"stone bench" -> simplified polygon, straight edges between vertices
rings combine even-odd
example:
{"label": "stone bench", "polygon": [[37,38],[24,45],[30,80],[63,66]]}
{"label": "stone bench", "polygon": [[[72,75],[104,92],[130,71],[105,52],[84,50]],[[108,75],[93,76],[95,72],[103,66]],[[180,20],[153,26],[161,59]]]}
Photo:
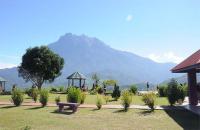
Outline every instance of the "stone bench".
{"label": "stone bench", "polygon": [[69,106],[69,110],[70,108],[73,112],[73,113],[77,111],[77,109],[80,104],[78,103],[57,103],[57,104],[59,108],[59,112],[63,112],[65,106]]}

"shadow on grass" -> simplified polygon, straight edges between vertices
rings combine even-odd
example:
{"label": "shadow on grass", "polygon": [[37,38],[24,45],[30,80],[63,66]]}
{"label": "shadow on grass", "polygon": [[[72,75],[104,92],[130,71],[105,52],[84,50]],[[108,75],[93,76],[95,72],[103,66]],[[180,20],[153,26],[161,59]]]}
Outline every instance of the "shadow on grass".
{"label": "shadow on grass", "polygon": [[54,111],[50,113],[59,114],[61,114],[70,115],[75,113],[71,111],[66,111],[60,112],[57,110]]}
{"label": "shadow on grass", "polygon": [[40,109],[45,107],[40,106],[38,107],[33,107],[25,109],[26,110],[35,110]]}
{"label": "shadow on grass", "polygon": [[178,124],[185,130],[199,130],[200,128],[200,116],[197,115],[187,110],[183,109],[172,109],[170,110],[165,110],[166,113]]}
{"label": "shadow on grass", "polygon": [[99,111],[101,109],[95,108],[90,111]]}
{"label": "shadow on grass", "polygon": [[144,110],[140,112],[137,113],[144,116],[150,115],[154,113],[154,111],[150,110]]}
{"label": "shadow on grass", "polygon": [[117,110],[112,113],[122,113],[127,112],[123,109],[119,109],[121,110]]}
{"label": "shadow on grass", "polygon": [[115,99],[110,99],[109,102],[118,101]]}
{"label": "shadow on grass", "polygon": [[17,108],[17,106],[3,106],[5,107],[0,107],[0,109],[6,109],[13,108]]}

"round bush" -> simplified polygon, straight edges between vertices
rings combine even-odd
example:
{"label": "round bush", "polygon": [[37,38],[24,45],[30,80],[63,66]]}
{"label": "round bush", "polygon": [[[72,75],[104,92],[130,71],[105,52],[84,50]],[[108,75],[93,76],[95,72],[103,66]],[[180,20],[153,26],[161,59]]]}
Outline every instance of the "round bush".
{"label": "round bush", "polygon": [[38,98],[39,92],[37,88],[32,88],[32,92],[31,93],[32,98],[36,103]]}
{"label": "round bush", "polygon": [[67,101],[73,103],[80,103],[81,101],[81,90],[79,88],[71,87],[68,89]]}
{"label": "round bush", "polygon": [[22,103],[24,98],[24,94],[20,89],[14,88],[16,89],[13,89],[11,97],[13,102],[15,106],[20,106]]}
{"label": "round bush", "polygon": [[123,106],[125,111],[128,111],[128,109],[132,101],[132,93],[131,93],[127,90],[123,90],[125,91],[122,91],[121,99],[122,103]]}
{"label": "round bush", "polygon": [[40,92],[40,102],[42,105],[42,107],[45,107],[47,105],[49,96],[49,91],[45,89],[42,89]]}
{"label": "round bush", "polygon": [[86,95],[83,91],[81,94],[81,102],[79,103],[84,104],[86,96]]}
{"label": "round bush", "polygon": [[135,85],[131,85],[130,88],[130,90],[129,91],[134,94],[138,93],[137,92],[137,87]]}
{"label": "round bush", "polygon": [[102,108],[102,99],[101,95],[97,95],[96,104],[97,108],[100,109]]}
{"label": "round bush", "polygon": [[146,106],[147,104],[149,108],[153,111],[154,110],[154,106],[156,98],[156,94],[152,92],[150,93],[143,94],[142,99]]}

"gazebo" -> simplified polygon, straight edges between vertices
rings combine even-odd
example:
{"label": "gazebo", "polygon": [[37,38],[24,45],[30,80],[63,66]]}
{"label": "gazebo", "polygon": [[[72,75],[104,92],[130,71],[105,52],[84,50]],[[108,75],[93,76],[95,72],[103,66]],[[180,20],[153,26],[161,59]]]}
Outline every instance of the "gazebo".
{"label": "gazebo", "polygon": [[4,92],[5,90],[5,83],[7,82],[4,78],[0,77],[0,92]]}
{"label": "gazebo", "polygon": [[196,73],[199,73],[200,71],[200,50],[199,50],[193,54],[182,62],[175,67],[171,70],[174,73],[187,73],[188,77],[188,81],[189,95],[189,104],[192,105],[196,105],[198,104],[197,89],[197,78]]}
{"label": "gazebo", "polygon": [[85,88],[85,84],[86,76],[85,76],[82,74],[78,72],[74,72],[74,73],[67,77],[68,81],[68,86],[74,86],[74,81],[77,80],[79,81],[79,85],[80,89],[84,89]]}

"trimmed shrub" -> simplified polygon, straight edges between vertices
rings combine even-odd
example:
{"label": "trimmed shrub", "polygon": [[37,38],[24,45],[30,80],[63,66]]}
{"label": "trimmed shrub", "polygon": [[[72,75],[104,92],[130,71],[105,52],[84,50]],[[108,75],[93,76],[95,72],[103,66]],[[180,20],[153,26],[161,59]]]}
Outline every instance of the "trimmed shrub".
{"label": "trimmed shrub", "polygon": [[47,105],[49,96],[49,91],[45,90],[47,89],[42,89],[40,92],[40,102],[42,105],[42,107],[45,107]]}
{"label": "trimmed shrub", "polygon": [[57,88],[52,87],[50,90],[50,92],[58,92]]}
{"label": "trimmed shrub", "polygon": [[86,96],[86,95],[83,91],[81,94],[81,102],[79,103],[84,104]]}
{"label": "trimmed shrub", "polygon": [[64,88],[65,87],[61,86],[57,89],[59,89],[59,92],[64,92]]}
{"label": "trimmed shrub", "polygon": [[185,98],[186,94],[186,93],[183,86],[179,86],[178,88],[177,97],[177,102],[180,104],[182,104]]}
{"label": "trimmed shrub", "polygon": [[121,91],[119,90],[119,86],[115,86],[112,94],[112,98],[113,98],[117,101],[121,95]]}
{"label": "trimmed shrub", "polygon": [[171,106],[174,105],[177,100],[178,96],[178,84],[176,80],[175,79],[171,79],[171,80],[168,84],[168,100]]}
{"label": "trimmed shrub", "polygon": [[30,97],[32,97],[31,93],[32,95],[32,88],[26,88],[25,90],[25,94],[26,94]]}
{"label": "trimmed shrub", "polygon": [[102,108],[102,99],[101,95],[97,95],[96,104],[96,105],[99,110]]}
{"label": "trimmed shrub", "polygon": [[97,94],[96,90],[91,90],[89,91],[90,95],[96,95]]}
{"label": "trimmed shrub", "polygon": [[68,89],[67,101],[73,103],[80,103],[81,101],[81,90],[79,88],[71,87]]}
{"label": "trimmed shrub", "polygon": [[134,94],[138,93],[137,92],[137,87],[135,85],[131,85],[130,88],[130,90],[129,91]]}
{"label": "trimmed shrub", "polygon": [[103,94],[104,90],[102,87],[98,87],[97,86],[96,91],[98,94]]}
{"label": "trimmed shrub", "polygon": [[0,92],[0,95],[11,95],[11,91],[3,91],[5,92]]}
{"label": "trimmed shrub", "polygon": [[31,96],[34,101],[37,102],[38,97],[39,93],[38,89],[36,88],[32,88]]}
{"label": "trimmed shrub", "polygon": [[104,99],[107,105],[108,101],[109,103],[110,97],[106,95],[105,94]]}
{"label": "trimmed shrub", "polygon": [[24,97],[24,92],[23,94],[22,90],[16,88],[14,89],[13,89],[11,97],[12,101],[13,102],[15,106],[20,106],[22,104]]}
{"label": "trimmed shrub", "polygon": [[60,96],[56,97],[55,100],[56,104],[60,102],[61,101]]}
{"label": "trimmed shrub", "polygon": [[153,112],[154,110],[154,106],[156,98],[156,94],[152,92],[150,93],[143,94],[142,99],[146,106],[147,105]]}
{"label": "trimmed shrub", "polygon": [[123,90],[125,91],[122,91],[121,99],[122,103],[123,106],[125,111],[128,111],[128,107],[129,108],[132,101],[132,93],[131,93],[127,90]]}
{"label": "trimmed shrub", "polygon": [[167,97],[167,89],[168,87],[163,85],[158,87],[158,92],[160,97]]}

